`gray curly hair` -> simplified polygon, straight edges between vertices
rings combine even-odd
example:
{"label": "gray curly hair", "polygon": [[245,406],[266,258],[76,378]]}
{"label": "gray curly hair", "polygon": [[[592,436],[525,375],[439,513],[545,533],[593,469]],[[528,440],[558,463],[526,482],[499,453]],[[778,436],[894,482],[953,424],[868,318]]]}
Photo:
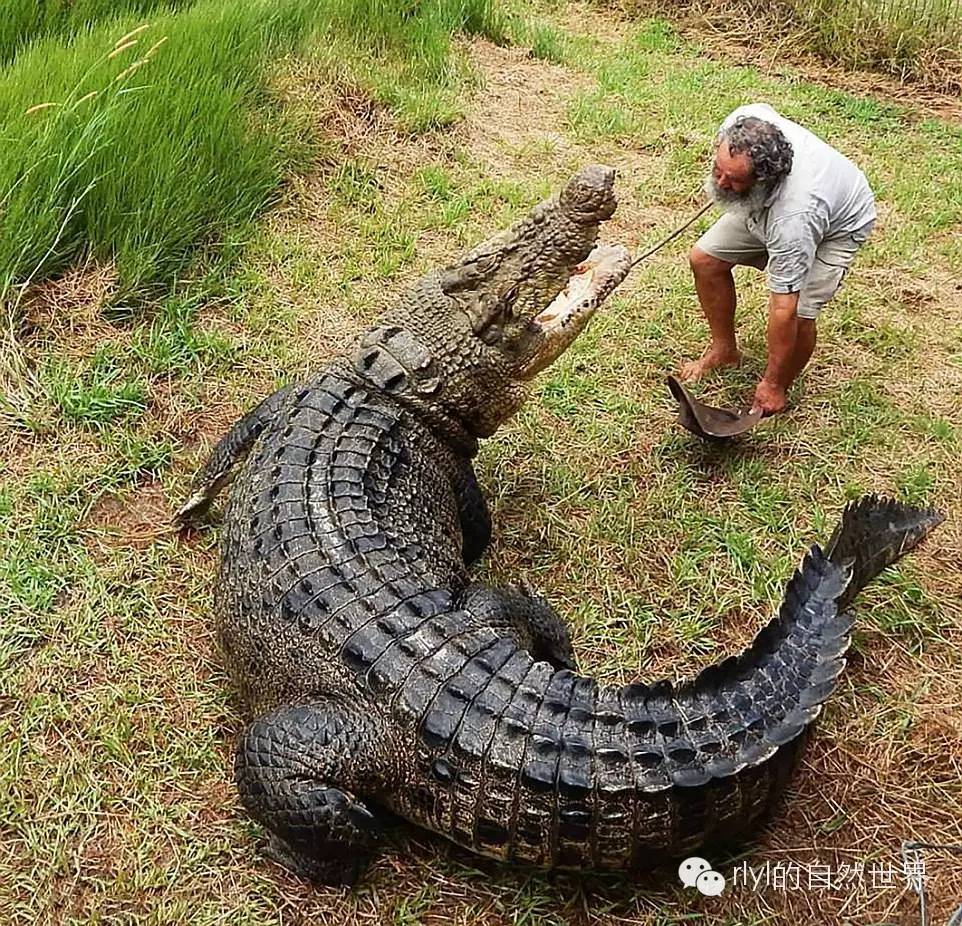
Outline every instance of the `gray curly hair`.
{"label": "gray curly hair", "polygon": [[779,180],[791,172],[793,161],[793,149],[791,144],[781,131],[774,124],[753,116],[740,116],[733,124],[719,131],[717,143],[726,142],[732,154],[745,153],[751,162],[756,179],[763,182]]}

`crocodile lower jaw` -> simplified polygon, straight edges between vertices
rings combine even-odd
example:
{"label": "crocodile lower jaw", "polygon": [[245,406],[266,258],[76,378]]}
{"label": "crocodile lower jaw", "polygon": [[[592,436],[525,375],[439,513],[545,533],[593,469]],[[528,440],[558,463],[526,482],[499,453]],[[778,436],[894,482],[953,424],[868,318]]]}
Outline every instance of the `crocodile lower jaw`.
{"label": "crocodile lower jaw", "polygon": [[547,307],[528,323],[540,332],[541,340],[538,350],[519,372],[519,378],[529,380],[555,360],[575,339],[588,323],[598,307],[625,278],[631,267],[631,259],[627,250],[621,245],[601,245],[596,247],[571,275],[565,288]]}

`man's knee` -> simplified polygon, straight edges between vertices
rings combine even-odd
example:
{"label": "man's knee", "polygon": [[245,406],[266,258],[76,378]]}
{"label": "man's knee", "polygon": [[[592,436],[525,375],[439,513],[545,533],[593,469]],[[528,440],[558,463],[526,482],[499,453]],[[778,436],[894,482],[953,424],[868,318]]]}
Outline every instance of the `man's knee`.
{"label": "man's knee", "polygon": [[713,256],[696,245],[691,250],[689,254],[689,261],[692,272],[696,277],[709,277],[725,275],[731,272],[732,263]]}

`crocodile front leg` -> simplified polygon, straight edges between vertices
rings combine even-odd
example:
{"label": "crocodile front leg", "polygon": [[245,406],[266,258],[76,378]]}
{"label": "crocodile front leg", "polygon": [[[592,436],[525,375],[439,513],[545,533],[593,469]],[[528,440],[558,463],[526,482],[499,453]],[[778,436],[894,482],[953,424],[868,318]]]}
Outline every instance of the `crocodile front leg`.
{"label": "crocodile front leg", "polygon": [[519,647],[526,649],[537,659],[548,661],[558,668],[576,669],[575,657],[567,628],[559,615],[545,599],[525,590],[510,588],[492,588],[480,585],[471,585],[463,593],[459,605],[470,613],[476,623],[486,625],[515,640]]}
{"label": "crocodile front leg", "polygon": [[471,460],[463,459],[455,480],[454,488],[458,507],[462,537],[462,553],[466,566],[470,566],[482,556],[491,540],[492,524],[488,507],[482,493]]}
{"label": "crocodile front leg", "polygon": [[192,494],[174,516],[183,523],[205,512],[220,490],[230,481],[234,468],[245,459],[256,440],[270,422],[275,418],[294,387],[289,385],[272,394],[236,422],[214,448],[206,463],[193,480]]}
{"label": "crocodile front leg", "polygon": [[282,708],[251,723],[238,743],[234,768],[241,799],[249,814],[270,830],[269,856],[297,874],[323,884],[351,884],[358,878],[382,835],[389,814],[379,814],[363,803],[361,796],[381,792],[387,787],[387,739],[373,720],[337,706],[315,703]]}

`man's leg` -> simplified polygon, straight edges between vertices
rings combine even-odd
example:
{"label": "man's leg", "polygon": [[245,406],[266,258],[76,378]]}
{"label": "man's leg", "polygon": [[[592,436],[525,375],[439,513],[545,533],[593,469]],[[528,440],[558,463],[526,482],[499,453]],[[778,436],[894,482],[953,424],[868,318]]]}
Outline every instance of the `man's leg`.
{"label": "man's leg", "polygon": [[713,369],[728,365],[737,365],[741,358],[737,347],[734,323],[736,303],[736,293],[732,269],[734,264],[715,257],[703,251],[696,245],[690,253],[690,263],[701,308],[710,328],[711,342],[704,354],[697,360],[684,363],[681,369],[681,380],[694,381]]}
{"label": "man's leg", "polygon": [[[870,235],[874,223],[870,223],[854,234],[823,241],[817,248],[813,267],[800,293],[797,309],[797,324],[795,341],[792,351],[777,383],[771,384],[779,394],[769,393],[767,404],[770,412],[781,411],[786,405],[786,393],[807,364],[813,354],[817,339],[816,321],[822,309],[834,298],[856,254]],[[760,399],[756,391],[756,405]]]}
{"label": "man's leg", "polygon": [[683,365],[679,374],[682,380],[693,381],[715,368],[739,363],[740,357],[736,343],[734,320],[736,304],[736,291],[732,270],[735,265],[749,265],[763,270],[767,263],[767,254],[762,243],[749,232],[743,219],[726,212],[697,242],[690,253],[690,264],[694,278],[698,300],[711,330],[711,343],[701,358]]}
{"label": "man's leg", "polygon": [[768,343],[768,359],[764,375],[756,387],[752,408],[768,415],[779,413],[787,407],[787,391],[812,354],[815,341],[815,318],[798,316],[799,300],[798,294],[780,294],[772,293],[770,297],[767,339]]}
{"label": "man's leg", "polygon": [[871,233],[874,221],[852,235],[823,241],[817,248],[813,268],[800,294],[798,310],[798,324],[796,345],[789,372],[788,385],[792,383],[805,367],[813,354],[816,343],[816,321],[821,311],[836,295],[857,253]]}

